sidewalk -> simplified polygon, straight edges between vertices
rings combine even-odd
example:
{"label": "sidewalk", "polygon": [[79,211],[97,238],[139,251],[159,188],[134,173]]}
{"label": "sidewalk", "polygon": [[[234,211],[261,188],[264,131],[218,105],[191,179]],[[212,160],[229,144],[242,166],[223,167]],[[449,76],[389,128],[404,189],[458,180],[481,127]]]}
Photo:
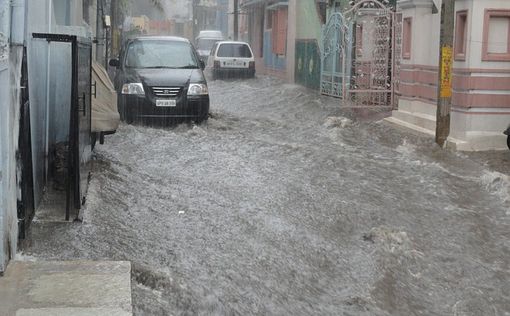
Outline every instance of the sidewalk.
{"label": "sidewalk", "polygon": [[132,316],[131,283],[131,264],[127,262],[99,261],[64,261],[60,262],[50,261],[20,262],[15,261],[10,263],[6,272],[0,279],[0,316],[103,316]]}

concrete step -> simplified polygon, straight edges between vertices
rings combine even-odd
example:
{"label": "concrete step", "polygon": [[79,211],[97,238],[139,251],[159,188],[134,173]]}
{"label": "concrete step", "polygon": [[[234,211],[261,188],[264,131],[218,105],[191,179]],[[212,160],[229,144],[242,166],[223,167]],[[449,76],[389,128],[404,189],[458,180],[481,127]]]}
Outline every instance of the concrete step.
{"label": "concrete step", "polygon": [[385,122],[389,123],[394,126],[402,128],[402,127],[407,128],[414,131],[434,137],[435,135],[435,131],[423,128],[413,124],[398,119],[394,117],[389,117],[384,119]]}
{"label": "concrete step", "polygon": [[0,277],[0,316],[56,316],[61,315],[78,316],[101,315],[128,316],[132,315],[131,284],[131,266],[129,262],[98,261],[45,261],[23,262],[10,262],[3,277]]}
{"label": "concrete step", "polygon": [[398,120],[403,121],[421,128],[426,129],[431,131],[435,131],[436,127],[436,117],[418,112],[410,112],[400,110],[392,112],[392,117]]}

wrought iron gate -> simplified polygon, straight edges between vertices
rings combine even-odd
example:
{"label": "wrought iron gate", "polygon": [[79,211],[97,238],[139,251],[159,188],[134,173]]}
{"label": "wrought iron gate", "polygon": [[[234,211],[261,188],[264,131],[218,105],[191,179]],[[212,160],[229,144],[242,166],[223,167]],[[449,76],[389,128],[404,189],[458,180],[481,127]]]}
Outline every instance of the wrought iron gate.
{"label": "wrought iron gate", "polygon": [[345,71],[349,69],[346,65],[346,58],[349,54],[345,49],[348,29],[343,16],[340,12],[334,12],[329,18],[327,23],[323,29],[321,44],[321,83],[320,88],[322,94],[337,97],[343,97],[344,95],[349,76]]}
{"label": "wrought iron gate", "polygon": [[[343,98],[347,105],[364,106],[394,106],[395,77],[397,70],[396,63],[400,57],[400,49],[401,41],[396,39],[397,23],[396,14],[387,6],[376,0],[359,0],[348,10],[342,14],[338,12],[332,13],[323,31],[321,90],[322,94]],[[342,62],[342,67],[338,68],[338,61]]]}

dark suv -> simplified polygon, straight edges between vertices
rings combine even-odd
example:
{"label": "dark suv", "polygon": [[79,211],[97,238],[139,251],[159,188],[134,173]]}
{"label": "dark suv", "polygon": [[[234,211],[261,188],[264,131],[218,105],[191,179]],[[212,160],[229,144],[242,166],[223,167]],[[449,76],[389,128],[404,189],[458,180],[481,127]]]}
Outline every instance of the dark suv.
{"label": "dark suv", "polygon": [[207,83],[203,73],[205,65],[200,60],[194,48],[187,39],[176,37],[139,37],[126,42],[121,51],[119,59],[110,59],[110,65],[118,69],[115,78],[115,86],[119,96],[118,107],[122,119],[129,123],[166,123],[171,122],[176,118],[188,119],[199,123],[208,119],[209,105],[209,96]]}

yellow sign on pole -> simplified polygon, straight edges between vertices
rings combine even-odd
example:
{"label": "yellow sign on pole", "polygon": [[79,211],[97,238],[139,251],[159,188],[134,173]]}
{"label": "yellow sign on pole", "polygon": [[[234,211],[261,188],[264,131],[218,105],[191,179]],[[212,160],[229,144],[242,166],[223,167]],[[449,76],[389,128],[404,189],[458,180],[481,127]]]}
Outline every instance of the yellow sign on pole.
{"label": "yellow sign on pole", "polygon": [[446,46],[442,48],[441,73],[440,92],[440,98],[448,98],[452,97],[452,77],[453,55],[453,50],[451,46]]}

